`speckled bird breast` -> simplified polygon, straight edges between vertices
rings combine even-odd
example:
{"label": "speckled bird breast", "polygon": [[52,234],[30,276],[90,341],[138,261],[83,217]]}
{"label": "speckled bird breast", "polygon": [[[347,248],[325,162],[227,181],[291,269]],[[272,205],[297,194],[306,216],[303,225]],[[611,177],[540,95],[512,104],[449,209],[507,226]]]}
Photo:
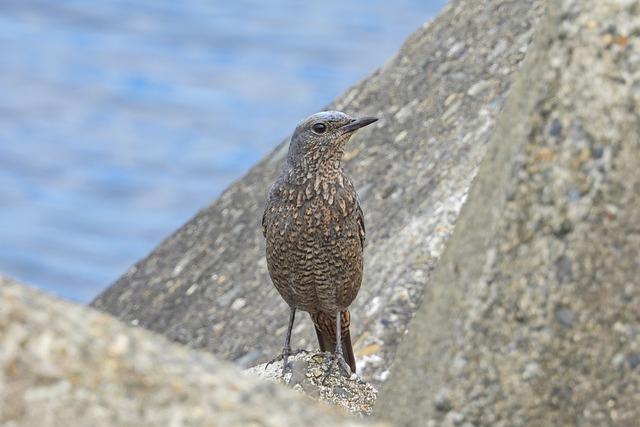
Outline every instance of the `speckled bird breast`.
{"label": "speckled bird breast", "polygon": [[315,176],[299,184],[291,183],[284,174],[274,185],[268,198],[263,220],[263,229],[266,239],[266,255],[269,271],[275,287],[289,305],[310,312],[322,311],[331,312],[347,307],[355,297],[361,284],[363,263],[362,254],[364,239],[364,224],[356,193],[350,180],[340,172],[328,177]]}

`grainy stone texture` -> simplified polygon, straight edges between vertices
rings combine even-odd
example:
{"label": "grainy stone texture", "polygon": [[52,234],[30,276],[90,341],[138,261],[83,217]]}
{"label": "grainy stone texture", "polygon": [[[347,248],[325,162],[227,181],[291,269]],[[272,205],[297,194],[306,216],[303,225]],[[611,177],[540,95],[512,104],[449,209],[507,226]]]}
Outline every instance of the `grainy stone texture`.
{"label": "grainy stone texture", "polygon": [[637,426],[640,421],[640,173],[640,1],[554,0],[549,3],[549,16],[544,18],[498,122],[496,132],[452,237],[425,294],[424,303],[410,326],[376,410],[381,417],[392,419],[396,425],[523,426]]}
{"label": "grainy stone texture", "polygon": [[282,368],[282,361],[275,362],[270,364],[260,364],[245,371],[277,383],[285,384],[307,395],[344,408],[351,412],[362,415],[368,415],[372,413],[377,394],[377,390],[371,385],[363,381],[354,374],[348,373],[339,368],[328,370],[327,357],[330,353],[323,353],[305,352],[289,357],[288,367],[283,377]]}
{"label": "grainy stone texture", "polygon": [[0,426],[14,427],[83,426],[275,426],[359,426],[360,422],[329,406],[316,403],[298,393],[272,383],[247,376],[228,363],[220,361],[210,354],[183,347],[142,329],[129,327],[105,314],[58,299],[0,278]]}
{"label": "grainy stone texture", "polygon": [[[380,121],[356,134],[346,149],[345,172],[352,177],[361,198],[367,230],[364,280],[359,294],[352,307],[352,335],[360,376],[373,383],[383,381],[398,344],[423,295],[424,288],[450,234],[485,149],[512,78],[527,49],[542,3],[537,0],[456,0],[446,6],[440,17],[417,31],[385,66],[346,92],[330,106],[355,116],[377,116]],[[149,255],[94,301],[94,305],[132,323],[160,332],[174,340],[211,351],[246,367],[269,359],[280,351],[289,311],[268,280],[260,222],[268,187],[278,173],[288,145],[284,143]],[[294,330],[293,347],[317,348],[310,321],[301,316]]]}

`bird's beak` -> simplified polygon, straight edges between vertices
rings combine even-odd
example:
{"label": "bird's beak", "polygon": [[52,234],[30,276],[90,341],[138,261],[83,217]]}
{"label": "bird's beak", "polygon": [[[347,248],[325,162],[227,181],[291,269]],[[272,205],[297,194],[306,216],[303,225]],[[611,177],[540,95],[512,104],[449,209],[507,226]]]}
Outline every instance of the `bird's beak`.
{"label": "bird's beak", "polygon": [[350,133],[375,122],[379,119],[378,118],[372,117],[364,117],[362,118],[356,119],[340,128],[343,133]]}

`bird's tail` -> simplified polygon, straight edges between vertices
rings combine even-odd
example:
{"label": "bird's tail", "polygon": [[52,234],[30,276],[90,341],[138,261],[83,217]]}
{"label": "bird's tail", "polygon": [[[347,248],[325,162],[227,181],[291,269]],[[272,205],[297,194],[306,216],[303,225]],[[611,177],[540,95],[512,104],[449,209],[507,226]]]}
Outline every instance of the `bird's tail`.
{"label": "bird's tail", "polygon": [[[328,313],[319,312],[311,315],[315,328],[321,352],[322,351],[334,352],[336,347],[336,324],[335,315]],[[355,358],[351,342],[349,326],[350,326],[350,314],[347,308],[341,314],[341,345],[344,359],[350,367],[352,372],[356,372],[356,367]]]}

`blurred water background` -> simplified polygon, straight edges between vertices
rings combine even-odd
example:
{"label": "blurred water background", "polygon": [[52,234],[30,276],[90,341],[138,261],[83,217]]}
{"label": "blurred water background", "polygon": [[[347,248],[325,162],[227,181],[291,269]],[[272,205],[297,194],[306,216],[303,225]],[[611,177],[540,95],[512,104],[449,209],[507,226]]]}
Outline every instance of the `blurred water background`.
{"label": "blurred water background", "polygon": [[290,0],[264,1],[170,0],[0,0],[0,268],[0,272],[67,298],[86,303],[191,216],[215,198],[230,183],[283,139],[302,118],[326,105],[340,93],[390,58],[408,35],[438,12],[445,0],[348,1],[330,0],[305,2]]}

